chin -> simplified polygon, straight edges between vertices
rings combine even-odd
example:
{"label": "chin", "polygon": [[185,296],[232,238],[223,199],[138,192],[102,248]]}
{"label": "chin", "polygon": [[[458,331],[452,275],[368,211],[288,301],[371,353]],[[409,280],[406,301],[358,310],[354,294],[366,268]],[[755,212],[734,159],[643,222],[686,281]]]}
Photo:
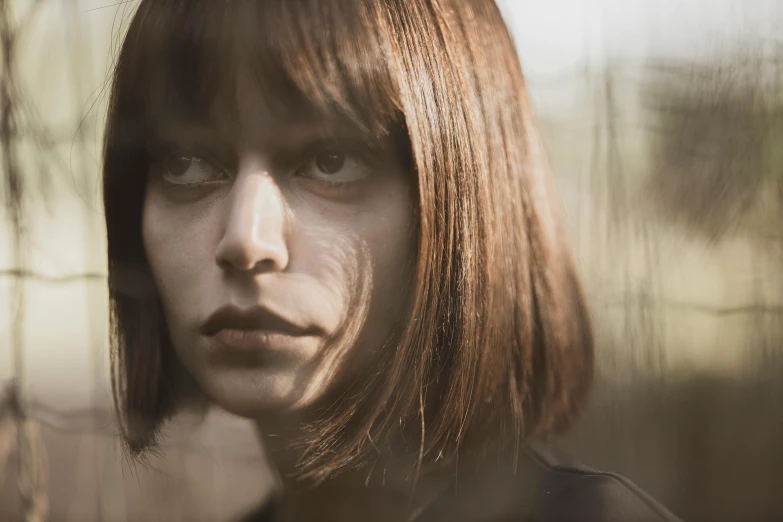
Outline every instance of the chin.
{"label": "chin", "polygon": [[235,415],[252,419],[276,413],[283,414],[294,409],[301,399],[301,386],[297,384],[298,380],[295,372],[273,372],[260,369],[225,370],[212,370],[210,374],[197,379],[203,391],[212,403]]}

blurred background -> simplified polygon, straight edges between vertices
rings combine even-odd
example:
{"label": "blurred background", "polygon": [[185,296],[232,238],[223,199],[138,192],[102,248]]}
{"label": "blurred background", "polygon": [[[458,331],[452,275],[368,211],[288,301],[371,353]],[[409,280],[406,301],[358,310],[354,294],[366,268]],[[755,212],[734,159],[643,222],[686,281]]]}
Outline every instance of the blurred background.
{"label": "blurred background", "polygon": [[[583,463],[628,476],[686,521],[783,520],[783,383],[783,233],[779,226],[783,209],[783,5],[776,0],[507,0],[500,2],[515,37],[555,170],[572,238],[593,307],[598,337],[596,386],[587,413],[560,445]],[[132,466],[121,453],[112,419],[108,371],[106,265],[99,176],[101,137],[111,67],[135,3],[110,0],[0,0],[0,390],[15,382],[18,393],[5,392],[0,407],[0,520],[109,521],[158,520],[220,520],[256,504],[269,484],[262,453],[247,423],[216,410],[203,423],[183,416],[168,431],[162,455],[144,467]]]}

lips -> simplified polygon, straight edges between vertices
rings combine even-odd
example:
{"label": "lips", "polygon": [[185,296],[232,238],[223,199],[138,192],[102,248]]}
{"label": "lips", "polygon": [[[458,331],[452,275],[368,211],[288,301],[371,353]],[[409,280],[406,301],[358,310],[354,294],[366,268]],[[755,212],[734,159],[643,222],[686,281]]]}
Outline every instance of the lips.
{"label": "lips", "polygon": [[265,307],[256,307],[248,309],[242,309],[232,306],[227,306],[221,308],[207,318],[204,322],[201,329],[205,335],[213,335],[223,329],[238,330],[262,330],[298,336],[303,335],[315,335],[316,329],[312,327],[302,326],[295,321],[289,320]]}
{"label": "lips", "polygon": [[202,325],[201,332],[222,347],[237,350],[255,350],[264,349],[283,350],[294,345],[302,338],[318,335],[318,329],[286,318],[266,307],[257,307],[246,309],[229,306],[221,308],[207,318]]}

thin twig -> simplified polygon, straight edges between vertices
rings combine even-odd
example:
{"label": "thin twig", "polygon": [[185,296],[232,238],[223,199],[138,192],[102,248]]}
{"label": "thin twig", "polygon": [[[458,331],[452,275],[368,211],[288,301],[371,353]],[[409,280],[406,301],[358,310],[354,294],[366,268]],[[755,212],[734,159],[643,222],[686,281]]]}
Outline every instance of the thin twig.
{"label": "thin twig", "polygon": [[7,277],[38,280],[50,283],[60,284],[77,282],[87,280],[95,280],[104,281],[108,278],[105,274],[94,272],[89,272],[72,274],[57,276],[44,274],[26,269],[9,269],[7,270],[0,270],[0,278]]}

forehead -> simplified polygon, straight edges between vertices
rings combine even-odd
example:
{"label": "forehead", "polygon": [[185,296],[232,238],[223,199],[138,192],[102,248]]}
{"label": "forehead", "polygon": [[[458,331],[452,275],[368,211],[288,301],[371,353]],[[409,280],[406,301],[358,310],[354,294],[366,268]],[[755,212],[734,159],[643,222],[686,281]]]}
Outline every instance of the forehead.
{"label": "forehead", "polygon": [[195,141],[199,142],[212,140],[216,138],[233,143],[269,142],[289,140],[297,136],[311,135],[328,127],[339,127],[339,122],[331,120],[318,111],[306,106],[291,109],[282,114],[269,109],[267,95],[257,85],[248,78],[247,71],[240,69],[237,73],[236,81],[229,84],[208,103],[194,107],[184,107],[177,103],[165,105],[150,113],[149,124],[156,136],[172,140]]}
{"label": "forehead", "polygon": [[234,139],[250,136],[275,136],[282,126],[297,127],[324,121],[348,123],[369,135],[383,136],[402,122],[396,90],[370,16],[355,16],[364,2],[357,0],[337,0],[333,2],[317,2],[313,0],[189,0],[187,10],[168,0],[148,0],[142,3],[124,44],[123,57],[130,72],[124,76],[132,82],[125,90],[132,92],[146,127],[166,127],[171,122],[200,122]]}
{"label": "forehead", "polygon": [[392,145],[392,138],[382,141],[375,141],[368,139],[354,128],[337,122],[314,119],[310,121],[300,122],[270,120],[261,125],[248,127],[225,118],[218,119],[187,120],[172,118],[156,120],[151,129],[150,138],[152,143],[161,143],[196,145],[208,145],[232,150],[255,149],[283,150],[298,147],[305,143],[335,138],[363,141],[376,149]]}

